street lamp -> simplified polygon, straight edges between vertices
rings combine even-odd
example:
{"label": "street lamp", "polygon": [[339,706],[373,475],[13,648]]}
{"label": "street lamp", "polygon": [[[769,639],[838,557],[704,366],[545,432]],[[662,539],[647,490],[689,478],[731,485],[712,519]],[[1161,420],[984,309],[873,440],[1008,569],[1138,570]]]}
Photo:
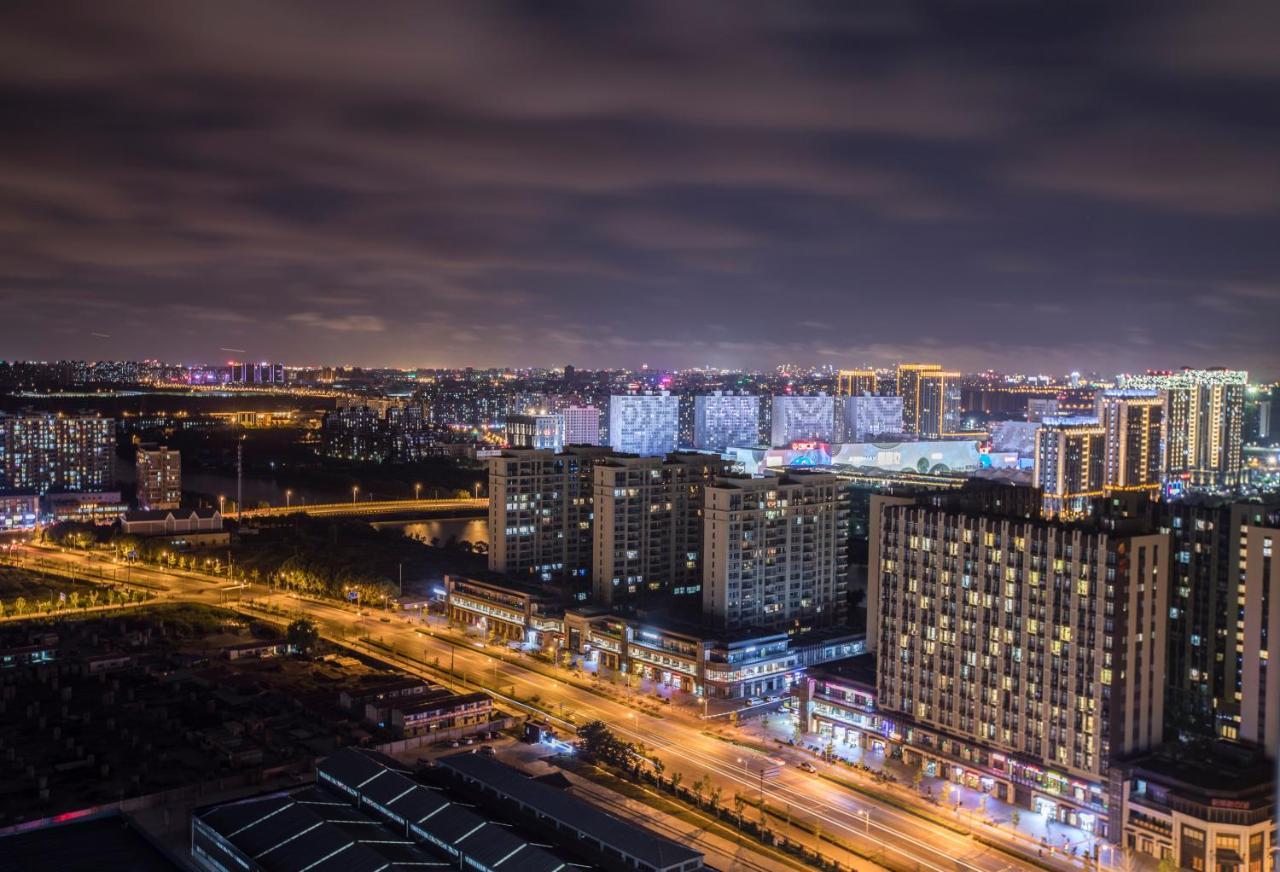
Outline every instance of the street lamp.
{"label": "street lamp", "polygon": [[474,487],[475,497],[477,500],[479,497],[480,482],[478,481],[474,483]]}
{"label": "street lamp", "polygon": [[224,505],[225,497],[224,495],[219,495],[218,498],[219,510],[219,514],[223,514],[223,509]]}
{"label": "street lamp", "polygon": [[292,493],[291,489],[286,489],[285,493],[286,499],[286,510],[288,510],[290,506]]}
{"label": "street lamp", "polygon": [[864,819],[866,835],[867,833],[869,836],[869,829],[870,817],[869,810],[863,809],[855,812],[855,817],[860,817]]}
{"label": "street lamp", "polygon": [[420,493],[423,486],[419,483],[415,483],[414,486],[415,502],[420,498]]}
{"label": "street lamp", "polygon": [[352,486],[352,497],[353,505],[355,505],[357,500],[357,496],[359,489],[359,485]]}

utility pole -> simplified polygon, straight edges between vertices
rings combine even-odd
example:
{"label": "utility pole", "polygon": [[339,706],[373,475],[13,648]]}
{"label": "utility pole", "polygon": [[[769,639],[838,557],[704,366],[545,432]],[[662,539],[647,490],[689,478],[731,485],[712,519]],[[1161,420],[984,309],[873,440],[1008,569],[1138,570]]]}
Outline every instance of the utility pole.
{"label": "utility pole", "polygon": [[242,505],[242,483],[243,461],[242,452],[243,442],[245,437],[242,433],[237,443],[237,497],[236,501],[237,521],[241,519]]}
{"label": "utility pole", "polygon": [[399,573],[399,597],[403,599],[403,561],[400,561],[398,565]]}

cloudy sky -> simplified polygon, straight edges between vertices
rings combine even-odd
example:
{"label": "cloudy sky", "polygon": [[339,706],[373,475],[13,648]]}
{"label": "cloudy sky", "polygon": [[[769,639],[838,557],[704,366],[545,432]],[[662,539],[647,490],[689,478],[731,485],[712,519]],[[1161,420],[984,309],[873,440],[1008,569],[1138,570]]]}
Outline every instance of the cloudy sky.
{"label": "cloudy sky", "polygon": [[969,369],[1100,370],[1223,364],[1280,375],[1280,3],[979,3],[523,2],[21,2],[0,9],[0,358],[118,357],[217,362],[241,348],[250,358],[394,365],[765,366],[786,362],[846,365],[922,358]]}

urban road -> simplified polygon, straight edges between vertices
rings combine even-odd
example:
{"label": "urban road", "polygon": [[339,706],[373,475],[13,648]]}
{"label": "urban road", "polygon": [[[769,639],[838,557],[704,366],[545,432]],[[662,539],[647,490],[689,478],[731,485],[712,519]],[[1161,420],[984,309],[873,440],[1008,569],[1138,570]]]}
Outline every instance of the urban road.
{"label": "urban road", "polygon": [[[384,613],[373,608],[362,616],[343,604],[293,596],[258,585],[228,585],[226,579],[201,573],[134,566],[127,571],[103,555],[27,547],[26,555],[37,567],[72,573],[89,580],[128,581],[171,599],[215,605],[250,599],[311,617],[325,637],[350,644],[363,636],[396,653],[420,661],[423,669],[451,669],[467,684],[499,689],[495,696],[517,705],[534,697],[564,725],[599,719],[628,740],[640,742],[665,764],[667,775],[680,771],[687,787],[706,777],[722,789],[722,802],[729,805],[735,792],[754,805],[762,796],[769,809],[854,848],[875,861],[936,872],[997,872],[1034,866],[957,832],[789,765],[773,778],[763,779],[746,769],[742,761],[754,752],[709,734],[695,714],[665,710],[656,717],[566,680],[558,680],[526,664],[446,633],[422,631],[422,623],[398,617],[383,621]],[[1088,867],[1085,861],[1056,854],[1040,861],[1049,868],[1077,872]],[[791,765],[801,760],[795,752],[780,751]],[[824,852],[845,855],[827,843]],[[371,653],[387,658],[389,652],[370,649]],[[413,665],[396,656],[397,666]]]}

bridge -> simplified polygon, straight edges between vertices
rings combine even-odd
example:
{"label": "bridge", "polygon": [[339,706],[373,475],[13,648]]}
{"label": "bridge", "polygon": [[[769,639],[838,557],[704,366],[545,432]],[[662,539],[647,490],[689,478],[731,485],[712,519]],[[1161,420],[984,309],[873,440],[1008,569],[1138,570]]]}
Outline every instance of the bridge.
{"label": "bridge", "polygon": [[283,516],[300,513],[320,517],[345,516],[369,516],[414,513],[432,513],[454,511],[475,511],[487,509],[488,498],[452,498],[448,499],[410,499],[381,501],[347,502],[320,504],[305,504],[244,510],[240,517],[249,518]]}

